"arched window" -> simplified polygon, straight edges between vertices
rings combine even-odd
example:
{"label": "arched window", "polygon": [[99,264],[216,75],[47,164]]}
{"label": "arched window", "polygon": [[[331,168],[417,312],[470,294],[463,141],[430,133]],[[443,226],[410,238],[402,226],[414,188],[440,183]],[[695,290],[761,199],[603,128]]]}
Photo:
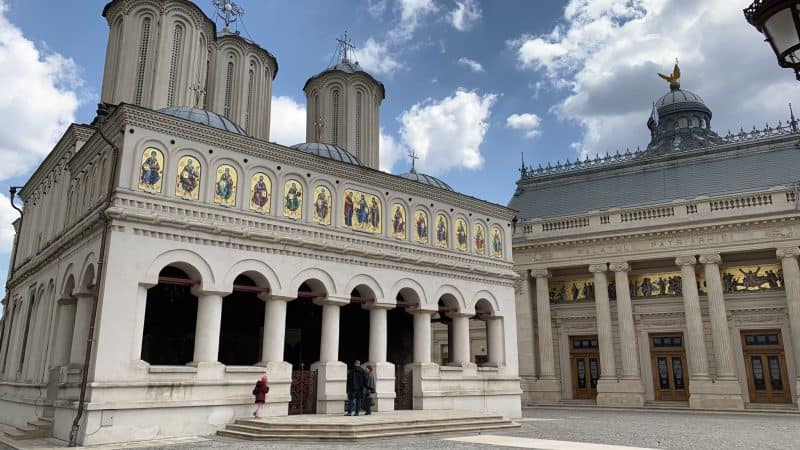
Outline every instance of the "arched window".
{"label": "arched window", "polygon": [[139,59],[137,68],[136,87],[134,99],[134,103],[141,106],[143,94],[144,80],[147,62],[150,34],[151,22],[151,18],[145,18],[142,25],[142,32],[139,51]]}
{"label": "arched window", "polygon": [[254,89],[255,79],[254,70],[250,69],[248,75],[248,86],[246,108],[244,120],[244,127],[247,132],[251,132],[250,126],[250,122],[252,114],[252,106],[254,93]]}
{"label": "arched window", "polygon": [[183,28],[179,25],[175,25],[173,32],[173,44],[170,65],[168,90],[167,99],[168,106],[175,106],[175,95],[177,87],[177,81],[179,66],[181,60],[183,45]]}
{"label": "arched window", "polygon": [[693,116],[691,122],[691,126],[692,128],[696,128],[700,126],[699,121],[699,119],[695,116]]}
{"label": "arched window", "polygon": [[147,290],[147,295],[141,351],[141,359],[153,365],[184,365],[192,360],[196,325],[197,297],[192,294],[191,287],[196,283],[182,270],[168,265],[159,274],[159,283]]}
{"label": "arched window", "polygon": [[21,346],[21,350],[17,370],[20,373],[23,369],[25,360],[32,315],[34,308],[34,304],[35,296],[34,292],[31,292],[29,300],[26,315],[26,319],[22,339]]}
{"label": "arched window", "polygon": [[356,95],[356,151],[358,156],[361,157],[362,143],[362,94],[359,90]]}
{"label": "arched window", "polygon": [[681,117],[679,120],[679,127],[682,128],[687,128],[688,126],[688,122],[686,117]]}
{"label": "arched window", "polygon": [[332,93],[332,142],[334,145],[338,145],[339,131],[339,90],[333,90]]}
{"label": "arched window", "polygon": [[232,87],[234,66],[234,62],[229,62],[227,66],[226,79],[225,91],[224,100],[224,117],[230,118],[231,114],[232,100]]}

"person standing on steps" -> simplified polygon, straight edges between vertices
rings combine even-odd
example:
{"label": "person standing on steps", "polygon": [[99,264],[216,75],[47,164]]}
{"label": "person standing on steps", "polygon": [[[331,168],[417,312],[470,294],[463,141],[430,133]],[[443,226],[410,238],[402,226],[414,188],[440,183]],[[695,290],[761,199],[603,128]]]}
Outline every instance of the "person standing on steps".
{"label": "person standing on steps", "polygon": [[353,415],[358,416],[362,405],[364,385],[365,385],[365,375],[359,360],[355,360],[353,365],[348,369],[346,386],[347,390],[347,402],[346,415],[348,416]]}
{"label": "person standing on steps", "polygon": [[376,391],[376,376],[372,365],[368,365],[367,367],[365,384],[364,391],[365,415],[370,415],[372,410],[373,402],[373,396]]}
{"label": "person standing on steps", "polygon": [[256,408],[252,415],[256,418],[261,418],[261,412],[264,406],[266,400],[266,396],[269,391],[267,374],[265,374],[258,380],[252,392],[255,397]]}

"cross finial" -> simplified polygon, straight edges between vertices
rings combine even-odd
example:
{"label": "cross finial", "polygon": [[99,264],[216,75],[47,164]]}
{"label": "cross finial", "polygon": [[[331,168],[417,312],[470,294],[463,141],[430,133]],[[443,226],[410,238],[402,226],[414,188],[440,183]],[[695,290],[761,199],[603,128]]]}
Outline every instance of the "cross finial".
{"label": "cross finial", "polygon": [[194,101],[193,105],[195,108],[199,108],[201,104],[201,101],[206,92],[205,88],[201,85],[199,81],[195,81],[188,89],[193,92],[194,97]]}
{"label": "cross finial", "polygon": [[342,62],[348,62],[351,55],[355,49],[355,45],[353,44],[346,31],[345,31],[343,35],[336,39],[338,43],[338,52],[342,58]]}
{"label": "cross finial", "polygon": [[411,159],[411,164],[412,166],[410,172],[412,173],[416,173],[415,168],[415,160],[420,159],[420,158],[414,150],[411,150],[408,154],[408,155]]}
{"label": "cross finial", "polygon": [[223,31],[225,32],[229,32],[229,26],[238,20],[238,17],[244,16],[244,9],[232,0],[212,0],[213,6],[218,10],[217,15],[223,20],[225,25]]}

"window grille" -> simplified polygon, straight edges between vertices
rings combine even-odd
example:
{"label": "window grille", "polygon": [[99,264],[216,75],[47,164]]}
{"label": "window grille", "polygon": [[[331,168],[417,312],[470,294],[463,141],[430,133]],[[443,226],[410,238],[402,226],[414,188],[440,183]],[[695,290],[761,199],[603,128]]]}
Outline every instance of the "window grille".
{"label": "window grille", "polygon": [[139,58],[138,66],[137,70],[136,87],[134,101],[135,105],[141,105],[142,101],[144,80],[147,60],[150,35],[151,22],[150,18],[145,18],[142,27],[142,35],[140,43]]}
{"label": "window grille", "polygon": [[225,89],[224,106],[224,116],[230,119],[231,113],[231,107],[232,99],[231,101],[232,87],[234,65],[233,62],[229,62],[227,66],[226,83]]}
{"label": "window grille", "polygon": [[183,46],[183,30],[180,25],[176,25],[173,34],[173,46],[170,64],[169,81],[167,101],[168,106],[175,106],[175,95],[179,64],[181,59]]}
{"label": "window grille", "polygon": [[333,118],[332,131],[332,142],[334,145],[338,145],[339,117],[339,91],[335,89],[332,93],[332,114]]}
{"label": "window grille", "polygon": [[254,87],[255,79],[254,72],[251,68],[250,72],[249,70],[248,88],[246,110],[246,114],[244,120],[244,127],[247,132],[251,132],[250,126],[250,122],[252,113],[252,101],[254,93]]}
{"label": "window grille", "polygon": [[357,154],[361,157],[362,135],[362,93],[357,91],[356,100],[356,146]]}

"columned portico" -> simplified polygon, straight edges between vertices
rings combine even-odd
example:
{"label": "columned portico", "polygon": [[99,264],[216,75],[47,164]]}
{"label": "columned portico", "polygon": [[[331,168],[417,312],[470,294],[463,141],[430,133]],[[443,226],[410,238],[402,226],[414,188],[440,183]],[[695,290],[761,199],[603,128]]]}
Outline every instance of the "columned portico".
{"label": "columned portico", "polygon": [[88,336],[94,297],[92,293],[88,292],[78,292],[74,294],[76,299],[74,322],[69,360],[70,366],[76,368],[83,366]]}
{"label": "columned portico", "polygon": [[717,372],[715,384],[722,397],[717,407],[721,409],[744,409],[741,393],[741,388],[735,370],[731,340],[719,266],[722,258],[718,253],[700,255],[699,260],[704,266],[713,341]]}
{"label": "columned portico", "polygon": [[431,316],[436,313],[435,311],[423,309],[416,307],[408,311],[414,316],[414,324],[413,337],[414,341],[413,356],[412,377],[413,409],[423,409],[425,399],[423,393],[425,380],[438,376],[439,372],[439,366],[432,362],[431,348],[432,338]]}
{"label": "columned portico", "polygon": [[394,410],[395,391],[394,387],[395,379],[395,365],[387,361],[387,310],[394,307],[395,303],[391,301],[376,302],[365,306],[370,311],[369,322],[369,363],[373,365],[376,379],[375,411],[390,411]]}
{"label": "columned portico", "polygon": [[533,402],[541,404],[550,404],[558,402],[561,398],[561,381],[555,376],[555,368],[549,290],[549,284],[550,272],[542,267],[531,271],[531,275],[536,279],[536,307],[538,338],[539,360],[539,376],[534,385]]}
{"label": "columned portico", "polygon": [[690,392],[689,402],[692,408],[702,408],[705,403],[705,392],[710,384],[707,353],[705,343],[702,316],[696,279],[695,266],[697,261],[695,256],[688,255],[676,258],[675,262],[681,269],[681,276],[686,334],[690,376],[689,388]]}
{"label": "columned portico", "polygon": [[795,381],[795,399],[796,405],[800,405],[800,267],[797,259],[800,254],[800,249],[796,247],[791,247],[779,248],[777,251],[777,257],[781,261],[784,278],[784,285],[787,303],[787,310],[789,318],[791,339],[796,378]]}
{"label": "columned portico", "polygon": [[467,313],[448,313],[452,320],[453,340],[453,355],[451,360],[453,365],[462,366],[467,366],[471,364],[470,355],[469,320],[471,315]]}
{"label": "columned portico", "polygon": [[215,377],[212,373],[218,372],[222,366],[218,361],[220,331],[221,327],[222,307],[223,297],[227,293],[202,291],[195,289],[193,293],[198,297],[193,359],[190,365],[198,367],[198,378]]}
{"label": "columned portico", "polygon": [[612,324],[607,277],[608,265],[603,262],[589,265],[589,271],[593,274],[597,332],[600,361],[600,377],[597,383],[597,406],[626,406],[626,397],[624,392],[620,392],[620,384],[616,374],[616,363],[613,340]]}
{"label": "columned portico", "polygon": [[322,306],[322,320],[320,350],[320,361],[313,363],[311,369],[317,371],[317,414],[330,414],[343,412],[342,404],[346,398],[346,387],[347,365],[338,360],[340,313],[341,307],[350,303],[349,299],[332,297],[314,298],[314,303]]}
{"label": "columned portico", "polygon": [[628,273],[630,267],[627,262],[613,262],[608,266],[614,273],[617,308],[622,370],[619,389],[620,396],[617,400],[617,405],[644,406],[644,390],[641,375],[636,337],[634,328],[633,313],[630,295]]}

